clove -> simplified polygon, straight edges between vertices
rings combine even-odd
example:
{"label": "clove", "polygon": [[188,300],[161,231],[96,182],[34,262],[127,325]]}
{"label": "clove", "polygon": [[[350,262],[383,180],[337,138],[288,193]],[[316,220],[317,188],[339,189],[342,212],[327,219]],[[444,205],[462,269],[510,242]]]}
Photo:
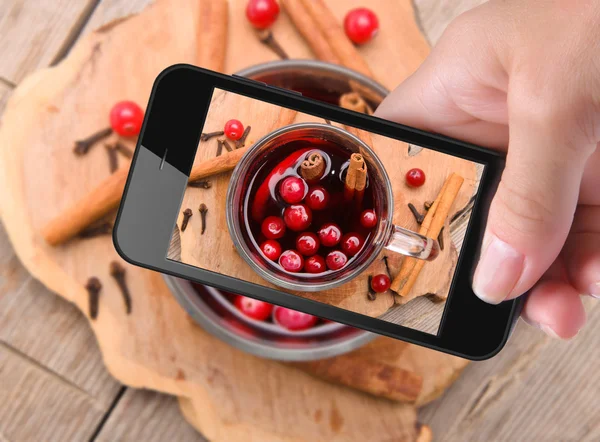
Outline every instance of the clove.
{"label": "clove", "polygon": [[444,227],[442,227],[438,235],[438,236],[437,240],[441,251],[445,250],[444,249],[444,241],[443,237]]}
{"label": "clove", "polygon": [[434,293],[428,293],[424,295],[428,300],[435,304],[443,303],[445,300],[446,299]]}
{"label": "clove", "polygon": [[110,222],[106,222],[101,224],[87,228],[79,233],[78,237],[82,239],[87,239],[105,235],[112,233],[113,226]]}
{"label": "clove", "polygon": [[107,128],[99,131],[81,140],[75,141],[75,145],[73,150],[76,155],[81,156],[87,154],[90,149],[94,144],[103,139],[109,136],[112,132],[112,128]]}
{"label": "clove", "polygon": [[218,139],[217,142],[218,147],[217,148],[216,156],[220,156],[222,154],[223,148],[223,141],[220,139]]}
{"label": "clove", "polygon": [[228,152],[232,152],[233,149],[232,148],[228,141],[224,139],[221,140],[222,145]]}
{"label": "clove", "polygon": [[329,119],[325,119],[323,120],[327,123],[325,124],[332,125],[332,123]]}
{"label": "clove", "polygon": [[391,275],[391,273],[389,265],[388,258],[387,256],[383,256],[383,259],[385,266],[387,274],[390,278],[391,279],[393,279]]}
{"label": "clove", "polygon": [[371,284],[373,276],[369,274],[368,279],[368,291],[367,296],[369,300],[374,301],[376,300],[376,296],[377,296],[376,292],[373,290],[372,289]]}
{"label": "clove", "polygon": [[183,232],[186,230],[189,220],[192,216],[193,214],[191,209],[190,208],[186,208],[183,212],[183,218],[181,226],[181,232]]}
{"label": "clove", "polygon": [[124,302],[127,314],[129,315],[132,310],[132,302],[128,286],[127,285],[125,279],[126,270],[120,263],[116,261],[112,261],[109,267],[109,271],[110,275],[114,278],[121,292]]}
{"label": "clove", "polygon": [[424,204],[424,209],[428,211],[430,209],[434,202],[432,201],[425,201]]}
{"label": "clove", "polygon": [[257,32],[257,34],[259,41],[268,47],[277,55],[282,59],[289,59],[289,57],[278,42],[276,40],[273,35],[272,31],[268,30],[262,30]]}
{"label": "clove", "polygon": [[201,203],[199,207],[199,211],[201,215],[201,234],[202,236],[205,232],[206,226],[206,214],[208,210],[207,206],[203,203]]}
{"label": "clove", "polygon": [[98,314],[99,301],[99,297],[102,286],[98,278],[96,277],[90,277],[87,282],[85,287],[88,293],[89,313],[91,319],[94,320],[97,318]]}
{"label": "clove", "polygon": [[417,223],[420,224],[423,222],[424,216],[425,215],[420,214],[416,208],[412,203],[408,203],[408,207],[414,216]]}
{"label": "clove", "polygon": [[115,144],[115,148],[116,150],[127,158],[131,159],[133,156],[133,151],[127,146],[119,141],[118,140]]}
{"label": "clove", "polygon": [[113,145],[105,144],[105,148],[108,156],[109,162],[109,169],[111,174],[115,172],[118,168],[118,159],[116,147]]}
{"label": "clove", "polygon": [[208,189],[212,187],[212,186],[211,182],[208,180],[198,180],[200,181],[189,182],[188,185],[190,187]]}
{"label": "clove", "polygon": [[249,133],[250,133],[251,127],[252,126],[246,126],[242,135],[239,139],[235,141],[235,148],[238,149],[245,146],[245,143]]}
{"label": "clove", "polygon": [[207,133],[202,133],[200,137],[200,141],[207,141],[212,138],[215,137],[224,135],[224,131],[217,131],[213,132]]}

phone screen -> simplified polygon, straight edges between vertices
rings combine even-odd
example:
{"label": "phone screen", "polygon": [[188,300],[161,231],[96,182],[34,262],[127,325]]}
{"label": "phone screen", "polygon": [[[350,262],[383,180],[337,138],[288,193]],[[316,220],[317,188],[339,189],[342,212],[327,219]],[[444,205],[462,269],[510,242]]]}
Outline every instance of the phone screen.
{"label": "phone screen", "polygon": [[[189,184],[184,193],[179,213],[173,214],[175,225],[167,258],[206,270],[275,289],[431,334],[438,334],[468,228],[484,165],[431,149],[409,144],[220,89],[214,89],[193,166],[210,167],[235,156],[237,163],[235,172],[212,175]],[[421,252],[434,258],[428,261],[414,257]],[[422,238],[433,240],[421,250]]]}

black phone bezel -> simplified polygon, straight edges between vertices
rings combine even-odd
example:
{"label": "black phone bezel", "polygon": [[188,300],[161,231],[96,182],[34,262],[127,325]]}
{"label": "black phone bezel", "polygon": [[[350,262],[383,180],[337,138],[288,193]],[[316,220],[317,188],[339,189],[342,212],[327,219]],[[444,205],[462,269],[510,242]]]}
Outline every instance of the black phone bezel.
{"label": "black phone bezel", "polygon": [[[471,281],[485,225],[485,215],[498,184],[505,161],[504,155],[468,143],[350,111],[242,77],[228,76],[189,65],[178,64],[165,69],[155,80],[113,232],[114,245],[121,257],[132,264],[306,312],[377,333],[474,360],[483,360],[495,355],[505,344],[521,309],[521,300],[508,301],[497,305],[489,305],[478,299],[471,289]],[[485,169],[452,286],[438,334],[433,335],[310,300],[167,259],[167,251],[212,95],[214,88],[226,90],[396,139],[484,164]]]}

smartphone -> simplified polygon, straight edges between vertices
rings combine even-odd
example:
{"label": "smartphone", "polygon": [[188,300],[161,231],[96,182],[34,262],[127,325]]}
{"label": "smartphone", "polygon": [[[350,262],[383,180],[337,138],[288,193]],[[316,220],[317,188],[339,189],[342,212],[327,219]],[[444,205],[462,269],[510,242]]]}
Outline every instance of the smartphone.
{"label": "smartphone", "polygon": [[[228,76],[186,65],[175,65],[162,72],[154,84],[113,233],[114,245],[122,257],[133,264],[304,312],[316,316],[474,360],[489,358],[503,347],[520,312],[521,300],[510,300],[494,306],[480,301],[470,287],[489,207],[505,163],[504,155],[467,143],[401,125],[241,77]],[[362,99],[359,85],[349,82],[348,91]]]}

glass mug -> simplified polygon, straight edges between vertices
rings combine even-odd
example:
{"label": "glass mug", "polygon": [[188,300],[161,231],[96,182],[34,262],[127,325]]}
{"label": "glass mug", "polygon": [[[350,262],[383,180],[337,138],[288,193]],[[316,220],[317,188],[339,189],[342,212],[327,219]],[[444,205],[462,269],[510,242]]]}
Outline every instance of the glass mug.
{"label": "glass mug", "polygon": [[[393,224],[393,195],[390,181],[383,165],[371,148],[351,133],[332,125],[316,123],[299,123],[283,127],[270,133],[255,143],[243,156],[233,172],[229,185],[226,200],[226,216],[229,233],[240,256],[264,279],[280,287],[298,291],[308,291],[312,292],[330,289],[342,285],[358,275],[370,265],[384,248],[393,252],[420,259],[432,260],[439,254],[439,246],[437,241]],[[302,148],[320,150],[326,153],[331,149],[344,152],[348,159],[352,153],[360,153],[367,164],[369,200],[377,216],[377,225],[370,231],[359,252],[355,255],[339,270],[328,270],[321,273],[291,272],[284,269],[278,262],[268,259],[260,248],[256,232],[257,228],[250,209],[256,196],[256,180],[269,171],[260,170],[270,164],[284,148],[289,154]],[[328,160],[324,178],[331,179],[330,175],[341,181],[344,171]],[[271,189],[271,196],[277,199],[276,189]],[[288,232],[294,235],[302,232]]]}

